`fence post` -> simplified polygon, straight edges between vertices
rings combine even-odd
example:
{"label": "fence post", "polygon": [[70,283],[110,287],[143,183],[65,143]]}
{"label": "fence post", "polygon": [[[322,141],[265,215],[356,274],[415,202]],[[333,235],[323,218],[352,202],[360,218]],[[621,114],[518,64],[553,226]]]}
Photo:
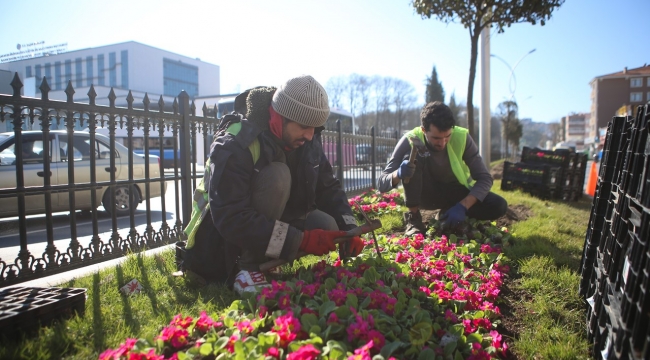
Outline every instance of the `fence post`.
{"label": "fence post", "polygon": [[371,128],[371,177],[372,185],[373,189],[377,189],[376,174],[377,159],[376,158],[376,135],[375,128],[373,125]]}
{"label": "fence post", "polygon": [[182,219],[183,229],[187,226],[190,220],[191,214],[193,195],[192,197],[191,170],[191,163],[190,156],[191,152],[190,121],[190,110],[189,95],[183,90],[179,95],[179,100],[181,120],[179,136],[180,140],[180,155],[181,179],[181,201]]}
{"label": "fence post", "polygon": [[337,144],[336,148],[337,154],[337,167],[338,165],[337,176],[343,189],[345,189],[344,182],[344,168],[343,170],[344,165],[343,156],[342,133],[341,123],[340,119],[336,121],[337,135]]}

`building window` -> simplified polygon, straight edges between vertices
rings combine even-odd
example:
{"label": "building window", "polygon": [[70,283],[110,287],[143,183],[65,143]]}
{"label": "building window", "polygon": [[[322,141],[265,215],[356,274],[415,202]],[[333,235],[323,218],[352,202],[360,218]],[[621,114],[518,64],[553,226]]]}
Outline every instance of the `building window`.
{"label": "building window", "polygon": [[76,58],[75,61],[75,73],[76,87],[81,87],[83,86],[82,71],[82,58]]}
{"label": "building window", "polygon": [[72,71],[71,60],[66,60],[65,63],[65,76],[64,83],[67,87],[67,82],[71,80],[72,78]]}
{"label": "building window", "polygon": [[642,78],[634,78],[630,79],[630,87],[634,88],[638,87],[641,87],[643,83]]}
{"label": "building window", "polygon": [[35,70],[36,84],[36,91],[39,92],[40,92],[40,85],[42,84],[42,80],[41,65],[35,65],[34,70]]}
{"label": "building window", "polygon": [[105,85],[105,81],[104,70],[105,70],[104,65],[104,55],[100,53],[97,57],[98,63],[98,84],[99,86],[103,86]]}
{"label": "building window", "polygon": [[630,102],[642,102],[642,92],[633,92],[631,93],[630,94]]}
{"label": "building window", "polygon": [[26,75],[25,77],[27,78],[32,77],[32,68],[31,66],[27,66],[26,69]]}
{"label": "building window", "polygon": [[121,53],[121,80],[122,88],[127,89],[129,89],[128,76],[128,50],[122,50]]}
{"label": "building window", "polygon": [[647,87],[650,87],[650,77],[648,77],[647,80]]}
{"label": "building window", "polygon": [[116,73],[116,56],[115,52],[111,52],[110,54],[109,52],[109,84],[112,88],[117,86]]}
{"label": "building window", "polygon": [[94,75],[93,68],[93,57],[91,56],[87,56],[86,59],[86,85],[89,86],[93,85],[93,79]]}
{"label": "building window", "polygon": [[61,66],[61,62],[57,61],[56,61],[54,66],[55,68],[55,82],[54,84],[55,90],[59,90],[61,89],[62,77]]}
{"label": "building window", "polygon": [[52,86],[53,82],[52,80],[51,67],[51,63],[46,63],[44,66],[45,77],[47,80],[49,86]]}
{"label": "building window", "polygon": [[191,98],[199,95],[198,72],[198,67],[170,59],[163,58],[164,95],[169,96],[178,96],[181,91],[185,90]]}
{"label": "building window", "polygon": [[647,95],[647,100],[646,101],[650,102],[650,92],[648,92]]}

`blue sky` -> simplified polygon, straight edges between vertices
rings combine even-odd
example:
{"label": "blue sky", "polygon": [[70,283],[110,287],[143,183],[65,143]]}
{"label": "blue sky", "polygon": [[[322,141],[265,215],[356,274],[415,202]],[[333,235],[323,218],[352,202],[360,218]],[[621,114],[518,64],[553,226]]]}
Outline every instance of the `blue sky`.
{"label": "blue sky", "polygon": [[[0,55],[15,51],[16,44],[43,41],[49,45],[68,42],[69,51],[132,40],[219,65],[221,69],[221,93],[230,93],[259,85],[278,85],[296,74],[311,74],[324,84],[332,77],[353,74],[389,76],[408,81],[416,88],[420,103],[424,103],[424,82],[435,64],[440,79],[447,94],[455,93],[457,101],[466,101],[469,70],[469,32],[458,24],[445,24],[433,19],[422,19],[415,14],[409,0],[338,0],[322,1],[300,0],[216,0],[194,1],[113,0],[109,2],[90,0],[0,0],[3,16],[0,26]],[[515,97],[520,106],[520,117],[542,122],[553,122],[572,112],[590,112],[590,83],[593,77],[650,64],[650,48],[646,45],[650,32],[650,0],[567,0],[546,25],[517,24],[491,37],[491,52],[513,67],[521,59],[515,69],[516,87]],[[491,65],[491,108],[494,113],[499,102],[510,99],[509,68],[494,56]],[[478,73],[473,103],[480,104],[480,78]]]}

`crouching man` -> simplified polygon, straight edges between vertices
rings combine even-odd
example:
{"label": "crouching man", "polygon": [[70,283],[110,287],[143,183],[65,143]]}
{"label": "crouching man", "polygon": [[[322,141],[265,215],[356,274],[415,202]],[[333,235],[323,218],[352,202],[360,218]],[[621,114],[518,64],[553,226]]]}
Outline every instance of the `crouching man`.
{"label": "crouching man", "polygon": [[[378,189],[384,193],[397,186],[402,179],[410,178],[408,182],[403,182],[405,202],[410,211],[405,215],[406,221],[406,236],[412,236],[419,233],[424,235],[426,230],[420,212],[420,208],[432,210],[441,209],[441,216],[449,225],[453,226],[465,220],[466,216],[480,220],[494,220],[504,215],[507,210],[507,201],[500,196],[490,192],[493,180],[479,153],[478,148],[466,129],[455,125],[455,119],[449,107],[439,101],[426,104],[421,112],[421,126],[414,128],[399,140],[387,165],[379,179]],[[415,164],[409,162],[412,146],[420,147]]]}
{"label": "crouching man", "polygon": [[[320,134],[329,114],[328,97],[323,87],[311,76],[299,76],[289,80],[279,88],[269,87],[257,87],[240,94],[235,101],[235,112],[224,117],[212,145],[203,180],[197,188],[192,219],[184,232],[189,235],[182,267],[209,281],[231,285],[239,293],[256,291],[269,285],[264,273],[260,272],[260,264],[273,259],[294,260],[299,251],[321,256],[336,249],[334,239],[343,236],[345,231],[356,227],[356,222],[341,184],[333,175],[332,167],[323,153]],[[340,245],[341,256],[356,256],[363,250],[363,241],[357,236]]]}

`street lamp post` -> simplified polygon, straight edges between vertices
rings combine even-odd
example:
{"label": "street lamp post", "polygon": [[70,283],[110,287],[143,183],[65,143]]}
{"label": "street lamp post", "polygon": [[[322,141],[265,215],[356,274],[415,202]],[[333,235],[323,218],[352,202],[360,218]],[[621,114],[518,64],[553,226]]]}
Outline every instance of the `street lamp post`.
{"label": "street lamp post", "polygon": [[[515,93],[517,84],[516,83],[516,77],[514,72],[516,68],[521,62],[525,57],[531,54],[536,51],[536,47],[525,54],[517,61],[513,67],[510,66],[509,63],[502,58],[492,53],[490,56],[498,59],[506,65],[510,71],[508,84],[510,92],[510,101],[515,102],[516,104]],[[502,129],[501,150],[502,156],[505,151],[505,140],[504,142],[505,134],[505,129]],[[514,88],[513,85],[513,79],[514,81]]]}
{"label": "street lamp post", "polygon": [[[498,59],[506,65],[510,71],[508,85],[509,83],[510,97],[511,102],[516,100],[514,95],[516,90],[516,77],[514,72],[516,68],[521,62],[525,57],[531,54],[537,50],[534,48],[525,54],[517,61],[513,67],[510,66],[509,63],[502,58],[492,53],[490,56]],[[513,86],[513,79],[514,81],[514,89]]]}

